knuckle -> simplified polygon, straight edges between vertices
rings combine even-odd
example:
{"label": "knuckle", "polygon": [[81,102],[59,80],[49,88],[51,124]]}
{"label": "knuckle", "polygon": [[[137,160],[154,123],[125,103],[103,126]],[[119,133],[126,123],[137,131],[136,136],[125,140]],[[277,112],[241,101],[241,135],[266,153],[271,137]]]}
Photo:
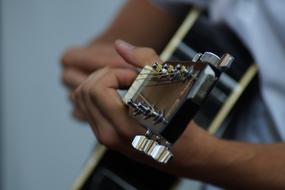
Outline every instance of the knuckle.
{"label": "knuckle", "polygon": [[108,147],[109,148],[114,149],[116,147],[117,143],[117,142],[116,138],[112,135],[109,135],[105,134],[101,136],[96,137],[98,138],[97,139],[99,143],[104,145]]}
{"label": "knuckle", "polygon": [[79,87],[73,91],[73,97],[74,101],[78,101],[77,102],[80,100],[82,92],[81,91],[81,87]]}
{"label": "knuckle", "polygon": [[92,83],[92,86],[91,84],[85,85],[82,86],[81,93],[82,98],[85,99],[87,98],[93,100],[93,101],[99,99],[97,98],[102,96],[101,90],[100,92],[100,89],[96,83]]}
{"label": "knuckle", "polygon": [[98,83],[94,83],[92,87],[92,88],[89,89],[89,94],[93,100],[96,100],[98,96],[99,98],[101,96],[101,92],[100,85]]}
{"label": "knuckle", "polygon": [[90,93],[90,89],[89,85],[85,85],[87,84],[83,85],[82,84],[81,91],[81,95],[86,96],[88,96]]}
{"label": "knuckle", "polygon": [[97,97],[104,95],[103,93],[104,93],[102,89],[102,82],[101,80],[103,79],[97,78],[95,79],[97,80],[94,80],[90,83],[90,87],[87,89],[85,89],[89,91],[85,93],[87,93],[92,97],[96,98]]}

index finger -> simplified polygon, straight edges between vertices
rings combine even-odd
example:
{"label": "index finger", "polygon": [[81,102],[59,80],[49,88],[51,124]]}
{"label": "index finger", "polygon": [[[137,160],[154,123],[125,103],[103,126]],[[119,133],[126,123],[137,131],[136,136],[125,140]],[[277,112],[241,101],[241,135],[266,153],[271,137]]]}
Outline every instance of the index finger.
{"label": "index finger", "polygon": [[100,72],[105,72],[100,79],[97,79],[96,83],[93,84],[92,96],[91,97],[93,102],[109,121],[114,125],[120,130],[128,136],[133,135],[136,130],[136,133],[139,129],[133,126],[140,126],[135,120],[129,117],[128,110],[118,94],[116,89],[119,89],[130,86],[137,75],[136,71],[129,69],[112,69],[108,68]]}

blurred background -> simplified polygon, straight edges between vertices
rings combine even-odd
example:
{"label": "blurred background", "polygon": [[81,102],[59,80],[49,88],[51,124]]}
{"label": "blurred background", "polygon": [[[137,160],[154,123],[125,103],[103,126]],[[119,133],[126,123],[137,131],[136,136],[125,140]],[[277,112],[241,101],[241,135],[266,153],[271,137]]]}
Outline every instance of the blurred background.
{"label": "blurred background", "polygon": [[95,140],[89,128],[72,120],[69,114],[71,107],[66,97],[66,92],[59,80],[61,70],[59,60],[65,48],[75,45],[84,44],[102,31],[125,0],[104,1],[100,0],[51,0],[47,1],[41,0],[0,0],[1,4],[0,39],[1,50],[0,75],[0,95],[1,147],[0,151],[1,168],[0,189],[7,190],[43,190],[48,189],[61,190],[69,188],[78,174],[93,146]]}

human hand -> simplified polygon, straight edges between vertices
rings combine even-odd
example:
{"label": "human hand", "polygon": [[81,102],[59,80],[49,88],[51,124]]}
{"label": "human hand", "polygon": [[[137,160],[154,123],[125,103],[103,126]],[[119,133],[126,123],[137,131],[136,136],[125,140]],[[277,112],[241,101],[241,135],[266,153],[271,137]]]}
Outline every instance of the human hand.
{"label": "human hand", "polygon": [[146,63],[150,64],[155,61],[159,61],[159,58],[153,50],[149,48],[136,48],[133,46],[122,41],[116,41],[115,47],[124,60],[129,64],[129,68],[115,67],[102,67],[94,72],[83,82],[79,86],[72,95],[75,99],[75,102],[86,117],[98,139],[101,143],[117,150],[117,147],[113,147],[114,144],[119,145],[118,141],[122,138],[129,141],[129,137],[143,130],[139,127],[128,127],[131,126],[139,126],[137,122],[136,122],[128,116],[127,109],[121,100],[117,93],[118,89],[128,88],[136,77],[137,73],[134,69],[134,67],[143,67]]}
{"label": "human hand", "polygon": [[[82,110],[99,142],[111,149],[117,150],[131,157],[144,161],[147,159],[144,155],[140,155],[130,146],[132,138],[136,135],[144,133],[144,129],[133,119],[128,114],[128,108],[125,106],[117,92],[118,89],[126,88],[130,86],[137,75],[136,71],[130,68],[119,68],[105,67],[93,72],[74,92],[75,101],[80,108]],[[152,165],[176,174],[186,176],[185,170],[186,166],[190,166],[197,161],[201,162],[199,155],[209,156],[207,154],[210,146],[213,145],[213,139],[205,131],[201,129],[193,122],[191,122],[188,127],[173,148],[174,158],[166,167],[150,161]],[[151,64],[155,62],[161,62],[155,51],[149,48],[138,48],[121,41],[116,41],[115,46],[117,51],[127,63],[136,67],[142,67],[147,64]]]}
{"label": "human hand", "polygon": [[69,94],[69,98],[73,105],[73,117],[81,121],[86,121],[86,118],[82,112],[73,100],[72,94],[71,92],[77,88],[90,74],[96,70],[106,66],[115,67],[130,67],[116,52],[112,43],[100,43],[96,42],[91,45],[87,47],[81,47],[71,48],[66,51],[61,59],[61,63],[63,67],[63,70],[61,75],[62,81],[65,86],[68,90]]}

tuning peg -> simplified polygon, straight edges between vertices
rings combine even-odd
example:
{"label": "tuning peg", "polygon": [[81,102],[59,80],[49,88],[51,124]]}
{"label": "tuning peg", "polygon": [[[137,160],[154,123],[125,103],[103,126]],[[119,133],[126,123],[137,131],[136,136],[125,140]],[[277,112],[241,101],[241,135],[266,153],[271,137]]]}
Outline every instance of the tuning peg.
{"label": "tuning peg", "polygon": [[152,110],[150,106],[146,106],[140,103],[138,103],[138,109],[142,111],[140,112],[142,112],[144,116],[146,116],[150,115],[150,114]]}
{"label": "tuning peg", "polygon": [[161,163],[166,163],[171,159],[173,155],[167,146],[161,145],[155,140],[150,139],[143,135],[136,135],[132,142],[132,145],[136,150],[141,151],[150,156],[155,160]]}
{"label": "tuning peg", "polygon": [[156,141],[151,139],[147,139],[147,140],[144,147],[143,148],[143,152],[148,155],[150,156],[151,153],[155,147],[156,145],[157,147],[158,142],[156,142]]}
{"label": "tuning peg", "polygon": [[157,125],[159,123],[163,123],[165,126],[166,124],[167,126],[168,122],[164,117],[163,113],[161,112],[157,112],[153,111],[152,114],[153,119],[154,117],[153,121],[154,119],[154,125]]}
{"label": "tuning peg", "polygon": [[193,57],[192,61],[196,63],[200,58],[202,55],[202,53],[198,53]]}
{"label": "tuning peg", "polygon": [[163,65],[159,63],[154,63],[152,66],[152,67],[156,72],[160,72],[163,68]]}
{"label": "tuning peg", "polygon": [[220,61],[219,55],[218,57],[216,54],[210,52],[206,52],[200,57],[200,61],[207,63],[208,63],[214,66],[218,66],[218,64]]}
{"label": "tuning peg", "polygon": [[148,138],[143,135],[139,135],[135,136],[132,142],[132,145],[136,150],[143,151],[145,145],[146,145]]}
{"label": "tuning peg", "polygon": [[174,66],[172,65],[168,65],[167,71],[169,72],[167,73],[173,73],[174,71]]}
{"label": "tuning peg", "polygon": [[221,60],[218,66],[223,70],[229,69],[230,68],[233,61],[234,61],[234,57],[229,54],[224,54],[221,58]]}
{"label": "tuning peg", "polygon": [[150,155],[153,159],[161,163],[167,163],[173,155],[169,149],[169,148],[163,145],[156,145],[153,149]]}

